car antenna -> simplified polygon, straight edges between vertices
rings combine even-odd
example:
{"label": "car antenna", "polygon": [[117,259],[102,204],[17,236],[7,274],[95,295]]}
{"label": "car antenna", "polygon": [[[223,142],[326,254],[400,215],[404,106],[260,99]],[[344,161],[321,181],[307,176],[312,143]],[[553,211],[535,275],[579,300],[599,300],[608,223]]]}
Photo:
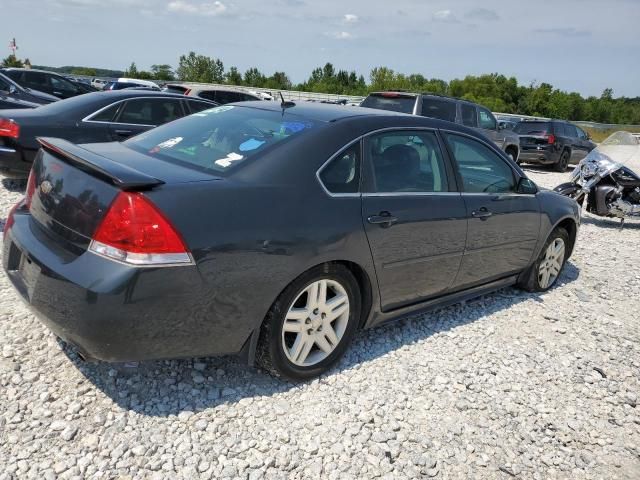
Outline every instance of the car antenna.
{"label": "car antenna", "polygon": [[293,107],[296,105],[294,102],[290,101],[285,101],[284,97],[283,96],[282,91],[280,91],[279,94],[281,98],[281,106],[283,109]]}

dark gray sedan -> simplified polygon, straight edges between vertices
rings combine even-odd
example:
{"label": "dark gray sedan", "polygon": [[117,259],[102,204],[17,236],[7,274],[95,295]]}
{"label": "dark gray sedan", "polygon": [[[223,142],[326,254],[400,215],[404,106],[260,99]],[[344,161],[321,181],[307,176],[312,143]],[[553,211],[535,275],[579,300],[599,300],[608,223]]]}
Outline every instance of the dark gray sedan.
{"label": "dark gray sedan", "polygon": [[272,373],[300,381],[323,373],[341,357],[355,332],[407,314],[439,306],[515,284],[534,292],[553,287],[573,249],[580,218],[576,202],[550,191],[542,191],[498,148],[472,129],[437,120],[382,111],[306,103],[249,102],[210,109],[157,128],[122,143],[79,145],[53,138],[44,138],[29,179],[26,198],[14,207],[6,222],[3,267],[21,295],[56,334],[75,346],[83,357],[109,361],[124,361],[240,353]]}

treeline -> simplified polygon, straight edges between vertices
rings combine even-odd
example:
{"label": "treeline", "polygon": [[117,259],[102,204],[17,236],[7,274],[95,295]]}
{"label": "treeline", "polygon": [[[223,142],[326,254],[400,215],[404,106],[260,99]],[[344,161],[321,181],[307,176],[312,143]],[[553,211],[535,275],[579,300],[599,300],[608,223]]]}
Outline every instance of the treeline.
{"label": "treeline", "polygon": [[[354,71],[338,70],[330,63],[313,70],[307,80],[299,84],[294,84],[285,72],[275,72],[268,76],[256,68],[251,68],[242,73],[234,66],[226,69],[222,60],[190,52],[180,56],[176,70],[167,64],[153,64],[149,70],[139,70],[134,62],[125,72],[108,71],[114,75],[105,75],[103,70],[80,67],[63,67],[57,70],[71,69],[65,73],[80,75],[103,76],[122,76],[162,81],[171,81],[175,80],[208,83],[222,83],[271,89],[296,90],[343,95],[365,96],[372,91],[397,89],[421,92],[429,92],[461,98],[477,102],[496,112],[618,124],[640,124],[640,97],[630,98],[624,97],[614,98],[612,89],[605,89],[600,96],[583,97],[579,93],[562,91],[547,83],[520,85],[515,78],[494,73],[447,81],[434,78],[428,78],[421,74],[403,74],[386,67],[377,67],[371,70],[368,79]],[[5,64],[20,62],[14,57],[3,60]]]}

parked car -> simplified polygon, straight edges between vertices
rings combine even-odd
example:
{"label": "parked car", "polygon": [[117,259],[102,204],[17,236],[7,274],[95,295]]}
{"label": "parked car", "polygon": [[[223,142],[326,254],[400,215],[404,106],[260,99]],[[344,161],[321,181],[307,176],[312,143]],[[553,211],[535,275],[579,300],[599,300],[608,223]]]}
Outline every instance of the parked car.
{"label": "parked car", "polygon": [[126,89],[128,88],[145,87],[153,90],[160,91],[160,87],[154,82],[146,80],[133,79],[129,78],[120,78],[118,79],[107,83],[103,88],[104,91],[110,91]]}
{"label": "parked car", "polygon": [[0,72],[0,96],[2,96],[4,103],[0,108],[15,108],[8,105],[16,105],[16,108],[34,108],[40,105],[51,103],[59,100],[57,97],[35,90],[28,88],[24,88],[10,78]]}
{"label": "parked car", "polygon": [[568,122],[560,120],[537,121],[524,121],[519,123],[514,130],[520,137],[520,144],[521,148],[520,163],[532,163],[552,166],[555,171],[565,172],[569,164],[578,164],[597,145],[591,141],[589,135],[580,128]]}
{"label": "parked car", "polygon": [[494,115],[485,107],[468,101],[445,96],[426,93],[417,93],[394,91],[370,93],[361,104],[361,107],[388,110],[440,119],[474,128],[485,135],[507,154],[512,160],[517,162],[520,149],[518,136],[512,132],[500,127]]}
{"label": "parked car", "polygon": [[188,99],[183,96],[150,91],[134,91],[125,90],[117,92],[97,92],[61,101],[32,110],[0,110],[0,172],[8,176],[26,179],[39,146],[37,137],[52,135],[78,143],[120,141],[159,125],[196,112],[216,106],[214,102],[197,99]]}
{"label": "parked car", "polygon": [[513,131],[518,122],[516,121],[508,120],[504,120],[498,119],[498,125],[499,129],[504,129]]}
{"label": "parked car", "polygon": [[81,92],[86,93],[90,93],[100,91],[89,83],[73,80],[72,81],[74,84]]}
{"label": "parked car", "polygon": [[176,92],[181,92],[185,95],[207,99],[223,105],[223,104],[246,101],[269,100],[272,98],[267,98],[266,94],[260,94],[257,92],[248,90],[241,87],[223,87],[208,85],[199,85],[167,84],[165,88],[169,91]]}
{"label": "parked car", "polygon": [[91,80],[91,85],[95,88],[99,90],[102,90],[106,85],[110,81],[98,78],[95,78]]}
{"label": "parked car", "polygon": [[556,283],[573,249],[580,217],[576,201],[539,188],[485,136],[471,129],[439,120],[353,107],[307,103],[249,102],[222,106],[167,124],[121,143],[78,145],[56,138],[43,138],[28,182],[26,198],[11,211],[5,228],[3,264],[9,279],[46,325],[90,360],[123,361],[238,353],[277,375],[301,381],[326,371],[343,355],[356,330],[515,284],[532,291],[544,291]]}
{"label": "parked car", "polygon": [[40,91],[56,97],[60,99],[65,99],[86,93],[74,84],[74,83],[63,76],[56,73],[40,70],[20,68],[2,68],[0,72],[10,78],[24,88]]}

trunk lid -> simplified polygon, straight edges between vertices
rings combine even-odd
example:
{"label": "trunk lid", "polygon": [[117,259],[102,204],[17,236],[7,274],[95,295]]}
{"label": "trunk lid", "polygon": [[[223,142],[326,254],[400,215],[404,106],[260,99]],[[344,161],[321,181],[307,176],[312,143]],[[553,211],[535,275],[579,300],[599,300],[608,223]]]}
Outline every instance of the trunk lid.
{"label": "trunk lid", "polygon": [[[39,138],[42,147],[35,160],[32,171],[35,183],[30,210],[32,217],[44,231],[48,233],[64,247],[73,250],[86,250],[94,233],[103,219],[110,205],[121,190],[138,191],[150,190],[164,184],[218,179],[213,176],[150,158],[119,145],[101,144],[78,146],[64,140],[49,138]],[[162,179],[150,174],[154,166],[156,171]]]}

